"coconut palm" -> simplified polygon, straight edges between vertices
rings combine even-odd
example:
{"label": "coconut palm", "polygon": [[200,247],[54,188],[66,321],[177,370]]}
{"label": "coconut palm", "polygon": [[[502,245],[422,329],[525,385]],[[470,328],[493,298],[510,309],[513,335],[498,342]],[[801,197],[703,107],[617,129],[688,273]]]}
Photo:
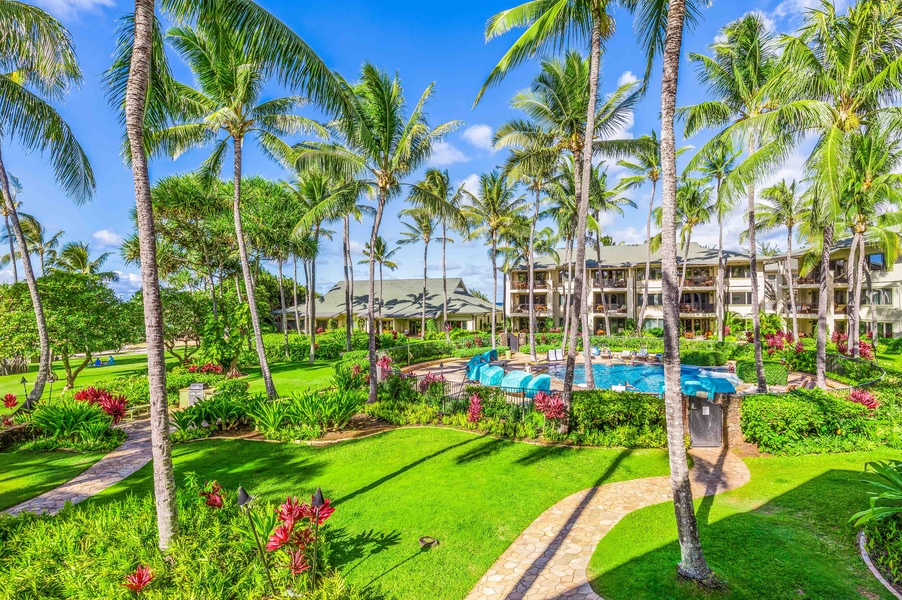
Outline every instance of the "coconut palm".
{"label": "coconut palm", "polygon": [[713,188],[707,185],[708,181],[695,179],[684,179],[677,188],[677,219],[680,224],[680,243],[683,249],[682,266],[679,287],[679,295],[681,296],[684,287],[688,263],[688,254],[691,242],[692,233],[695,227],[707,224],[717,211],[716,199],[712,199]]}
{"label": "coconut palm", "polygon": [[383,289],[383,268],[389,268],[390,272],[398,269],[398,264],[391,260],[400,248],[396,247],[390,250],[385,240],[382,236],[377,236],[375,245],[372,248],[369,243],[366,244],[363,253],[366,259],[360,260],[357,264],[367,264],[372,260],[378,264],[379,276],[379,304],[378,309],[379,329],[381,332],[383,325],[383,315],[382,311],[384,294]]}
{"label": "coconut palm", "polygon": [[45,264],[56,256],[57,249],[64,234],[64,231],[58,231],[54,234],[50,235],[46,228],[35,218],[30,215],[25,215],[20,212],[22,227],[25,234],[30,251],[38,255],[42,276],[45,272]]}
{"label": "coconut palm", "polygon": [[[0,258],[0,267],[4,267],[8,264],[12,269],[14,283],[18,281],[17,254],[15,246],[16,242],[15,235],[11,228],[10,219],[11,212],[7,209],[7,204],[4,202],[0,204],[0,213],[4,218],[5,229],[0,241],[4,241],[8,243],[9,247],[9,253]],[[19,210],[21,203],[17,198],[22,189],[21,184],[15,176],[8,174],[10,185],[10,193],[13,207],[17,212],[18,216],[23,223],[31,215],[26,215]]]}
{"label": "coconut palm", "polygon": [[793,237],[794,230],[804,209],[803,199],[795,181],[788,183],[784,179],[774,185],[766,188],[761,191],[759,204],[756,209],[756,229],[760,231],[770,231],[784,226],[787,231],[786,271],[788,280],[789,292],[789,305],[792,316],[793,336],[798,340],[798,324],[794,286],[792,271]]}
{"label": "coconut palm", "polygon": [[48,263],[48,270],[96,275],[104,280],[113,281],[118,280],[118,275],[113,272],[100,271],[113,252],[104,252],[92,258],[89,244],[82,242],[69,242],[54,256],[52,261]]}
{"label": "coconut palm", "polygon": [[[723,128],[773,112],[775,105],[769,84],[777,72],[779,59],[775,33],[768,31],[761,13],[749,13],[726,25],[721,32],[723,39],[715,42],[710,46],[711,56],[690,53],[690,60],[696,63],[699,78],[707,87],[714,99],[680,109],[680,116],[685,120],[687,137],[693,135],[702,128]],[[758,300],[757,248],[755,241],[755,179],[760,173],[749,175],[752,165],[744,169],[735,169],[727,178],[736,180],[731,189],[745,187],[747,200],[748,230],[754,342],[758,392],[766,391],[761,340]],[[756,151],[761,144],[763,154],[783,152],[784,136],[765,136],[759,131],[749,129],[743,136],[736,136],[749,153],[749,166],[759,159]],[[723,139],[719,136],[701,148],[688,168],[694,169],[696,161],[700,160]]]}
{"label": "coconut palm", "polygon": [[[368,62],[363,67],[360,83],[346,88],[351,109],[332,124],[332,133],[340,142],[311,142],[300,145],[296,150],[295,160],[298,167],[308,164],[322,164],[348,178],[356,178],[373,189],[376,197],[376,207],[369,245],[374,246],[378,235],[386,203],[400,192],[402,180],[423,164],[431,154],[433,144],[459,125],[455,120],[430,129],[426,121],[425,105],[432,93],[433,85],[428,86],[409,113],[398,75],[392,78]],[[377,396],[375,317],[374,304],[376,263],[372,260],[369,265],[367,320],[369,332],[370,378],[369,402],[376,402]]]}
{"label": "coconut palm", "polygon": [[[62,24],[40,8],[22,2],[3,0],[0,4],[0,30],[5,31],[0,47],[0,60],[3,64],[0,82],[0,147],[5,142],[17,142],[23,154],[35,151],[48,154],[56,181],[69,196],[79,203],[87,201],[93,193],[95,186],[94,177],[88,159],[68,125],[51,103],[62,99],[69,90],[81,82],[82,74],[78,65],[71,36]],[[50,368],[50,345],[43,308],[26,239],[16,208],[12,183],[0,153],[0,183],[7,229],[11,228],[18,250],[36,319],[40,350],[40,362],[34,384],[26,402],[28,408],[41,397]]]}
{"label": "coconut palm", "polygon": [[268,397],[273,398],[277,395],[265,353],[241,212],[241,189],[244,142],[249,137],[255,139],[265,155],[285,160],[292,153],[283,136],[311,131],[325,135],[325,130],[315,122],[294,113],[307,101],[298,95],[260,101],[267,78],[266,60],[249,47],[244,35],[216,18],[202,20],[194,27],[173,27],[167,34],[168,42],[191,70],[197,82],[196,89],[177,82],[173,83],[174,93],[188,101],[180,103],[179,112],[174,115],[175,123],[152,132],[149,142],[151,147],[176,158],[187,150],[212,144],[213,151],[199,169],[209,180],[219,176],[231,142],[233,157],[233,218],[247,301],[249,307],[258,360]]}
{"label": "coconut palm", "polygon": [[402,226],[401,239],[396,243],[400,246],[404,246],[419,243],[423,243],[423,294],[421,300],[421,338],[425,340],[426,328],[427,276],[428,262],[428,251],[430,243],[435,239],[439,224],[437,219],[430,214],[425,208],[412,208],[403,210],[400,214],[410,218],[413,222],[401,221]]}
{"label": "coconut palm", "polygon": [[[120,111],[128,142],[127,158],[132,167],[135,189],[146,337],[148,350],[148,374],[151,411],[151,437],[159,549],[166,550],[177,531],[174,472],[172,467],[165,379],[165,353],[151,192],[147,161],[145,127],[157,128],[165,124],[171,93],[159,27],[154,14],[155,0],[135,0],[135,15],[124,21],[119,33],[113,65],[104,78],[113,105]],[[269,70],[277,73],[281,82],[291,88],[300,88],[320,104],[328,108],[336,108],[342,97],[335,76],[303,40],[280,21],[250,0],[219,0],[216,5],[222,9],[214,17],[235,28],[241,26],[256,33],[250,42],[266,60]],[[187,0],[164,0],[162,4],[178,17],[189,18],[209,8],[209,4]]]}
{"label": "coconut palm", "polygon": [[443,320],[445,331],[446,341],[450,342],[450,329],[448,325],[448,302],[446,249],[448,243],[455,241],[449,237],[449,231],[466,235],[468,228],[467,221],[461,209],[461,205],[463,197],[463,186],[458,186],[456,191],[451,184],[447,170],[429,169],[425,174],[424,179],[412,187],[408,196],[408,201],[416,206],[421,207],[438,216],[441,223],[443,306]]}
{"label": "coconut palm", "polygon": [[467,192],[468,202],[463,208],[465,214],[470,223],[469,239],[482,238],[489,247],[489,255],[492,267],[493,283],[491,329],[492,347],[497,348],[497,312],[494,308],[498,300],[498,250],[501,243],[501,235],[504,228],[509,226],[517,216],[521,216],[525,208],[523,195],[517,195],[516,184],[512,183],[496,169],[480,176],[475,195]]}

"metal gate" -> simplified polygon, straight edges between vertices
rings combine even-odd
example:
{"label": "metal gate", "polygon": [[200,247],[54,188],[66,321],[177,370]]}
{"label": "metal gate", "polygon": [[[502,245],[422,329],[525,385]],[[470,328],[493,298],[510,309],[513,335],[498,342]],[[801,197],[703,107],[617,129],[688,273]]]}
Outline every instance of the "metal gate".
{"label": "metal gate", "polygon": [[689,424],[691,443],[692,447],[723,447],[723,427],[722,406],[705,399],[690,396],[689,403]]}

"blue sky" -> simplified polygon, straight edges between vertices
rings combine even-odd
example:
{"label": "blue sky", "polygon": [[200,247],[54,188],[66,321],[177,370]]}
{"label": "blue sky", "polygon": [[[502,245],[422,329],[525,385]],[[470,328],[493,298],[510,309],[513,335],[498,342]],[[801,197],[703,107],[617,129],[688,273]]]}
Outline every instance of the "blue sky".
{"label": "blue sky", "polygon": [[[486,94],[477,109],[471,109],[474,97],[488,73],[513,40],[516,32],[486,44],[483,37],[484,22],[492,15],[512,5],[512,0],[469,0],[425,2],[354,0],[308,0],[304,1],[262,0],[261,4],[291,26],[318,52],[328,65],[352,80],[365,60],[399,73],[409,101],[413,103],[427,85],[435,81],[435,93],[427,108],[432,125],[455,119],[466,123],[438,147],[429,165],[448,169],[453,182],[470,181],[504,161],[504,153],[492,151],[490,140],[494,129],[517,114],[507,104],[514,92],[526,87],[539,67],[527,63]],[[113,50],[115,20],[133,7],[129,2],[114,0],[37,0],[38,4],[59,18],[71,29],[86,81],[59,107],[88,153],[97,177],[97,191],[91,203],[78,207],[57,188],[42,156],[22,154],[11,140],[3,149],[7,168],[23,183],[22,210],[36,216],[50,231],[65,230],[65,241],[87,240],[94,251],[113,251],[108,267],[122,273],[116,289],[126,296],[137,288],[140,273],[133,267],[126,267],[118,257],[118,243],[132,231],[130,212],[134,205],[131,175],[119,157],[121,135],[116,116],[105,100],[99,77],[109,64]],[[685,38],[684,52],[703,52],[724,24],[750,11],[760,11],[777,31],[793,31],[806,7],[816,4],[815,0],[715,0],[696,30]],[[641,76],[644,63],[633,35],[631,16],[618,10],[616,32],[603,55],[601,93],[613,92],[618,82]],[[470,287],[491,292],[491,273],[484,245],[473,242],[449,245],[449,276],[462,276]],[[623,242],[643,242],[648,190],[630,192],[641,208],[606,222],[606,233]],[[659,127],[659,77],[653,79],[649,94],[638,106],[632,123],[622,134],[637,137]],[[329,289],[339,275],[341,259],[338,245],[326,247],[318,267],[320,292]],[[160,158],[151,165],[152,179],[195,168],[205,155],[193,152],[175,161]],[[245,153],[245,173],[280,179],[288,174],[252,149]],[[678,104],[692,104],[704,98],[688,61],[684,59]],[[401,266],[391,277],[420,277],[422,249],[409,245],[399,252]],[[381,234],[393,243],[401,229],[396,214],[404,205],[398,199],[391,206]],[[772,179],[798,177],[804,158],[795,154]],[[362,258],[361,250],[370,228],[366,222],[352,231],[355,260]],[[727,224],[727,239],[733,248],[743,226],[738,212]],[[698,229],[693,238],[706,245],[716,243],[716,229],[710,226]],[[430,274],[440,275],[438,246],[431,251]],[[623,172],[613,164],[608,171],[614,182]],[[11,270],[0,271],[0,280],[11,280]],[[785,234],[776,232],[771,238],[781,244]],[[357,277],[365,277],[365,265],[357,266]],[[704,135],[686,143],[701,144]],[[273,86],[269,91],[273,96],[280,91]]]}

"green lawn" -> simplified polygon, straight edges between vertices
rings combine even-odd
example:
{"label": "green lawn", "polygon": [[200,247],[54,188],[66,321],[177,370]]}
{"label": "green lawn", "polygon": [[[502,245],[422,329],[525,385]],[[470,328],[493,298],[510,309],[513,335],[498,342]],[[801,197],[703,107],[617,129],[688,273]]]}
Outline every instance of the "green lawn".
{"label": "green lawn", "polygon": [[886,353],[878,351],[877,358],[878,362],[881,366],[893,368],[898,370],[902,370],[902,354],[896,353]]}
{"label": "green lawn", "polygon": [[856,530],[847,521],[854,512],[866,507],[868,486],[861,482],[864,462],[885,458],[901,458],[897,451],[870,452],[819,456],[752,458],[745,460],[753,475],[750,483],[733,491],[696,502],[700,533],[708,563],[728,585],[728,591],[703,593],[693,586],[676,582],[675,565],[680,560],[672,502],[653,506],[628,514],[600,543],[589,566],[594,589],[607,600],[727,598],[731,599],[866,598],[892,598],[863,566],[855,544]]}
{"label": "green lawn", "polygon": [[21,502],[41,494],[75,477],[92,465],[102,457],[103,453],[93,453],[75,454],[67,452],[44,452],[38,453],[18,451],[0,452],[0,510],[4,510]]}
{"label": "green lawn", "polygon": [[[334,372],[333,366],[336,361],[326,360],[317,360],[312,366],[307,362],[282,362],[269,364],[277,392],[282,396],[287,396],[294,392],[312,388],[320,388],[325,387],[329,384]],[[248,374],[249,390],[251,394],[265,393],[265,388],[259,367],[249,367],[242,370]]]}
{"label": "green lawn", "polygon": [[[269,500],[280,500],[289,494],[309,497],[318,485],[337,508],[331,522],[337,562],[346,578],[359,584],[375,583],[399,599],[462,599],[492,563],[530,522],[554,503],[572,493],[600,483],[666,474],[668,461],[664,451],[577,449],[539,446],[489,438],[449,429],[420,428],[397,430],[372,437],[323,448],[233,440],[218,440],[179,445],[174,448],[177,477],[194,470],[203,480],[215,478],[232,491],[241,483],[253,494]],[[84,504],[151,492],[151,465]],[[426,534],[440,539],[438,547],[423,553],[416,540]]]}

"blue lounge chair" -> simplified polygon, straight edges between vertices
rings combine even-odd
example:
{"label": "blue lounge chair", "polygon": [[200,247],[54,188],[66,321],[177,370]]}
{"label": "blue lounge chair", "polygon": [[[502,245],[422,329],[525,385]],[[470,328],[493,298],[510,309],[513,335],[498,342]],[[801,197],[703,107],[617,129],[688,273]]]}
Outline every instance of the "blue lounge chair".
{"label": "blue lounge chair", "polygon": [[499,386],[501,383],[504,376],[504,369],[498,366],[486,366],[481,370],[479,380],[481,385],[488,386]]}
{"label": "blue lounge chair", "polygon": [[591,356],[594,357],[598,357],[601,355],[601,351],[597,346],[593,346],[590,350],[591,350]]}
{"label": "blue lounge chair", "polygon": [[478,355],[474,356],[468,361],[466,375],[467,373],[467,379],[473,381],[478,381],[482,367],[487,366],[483,353]]}
{"label": "blue lounge chair", "polygon": [[492,349],[482,354],[484,362],[493,362],[499,360],[499,355],[497,349]]}
{"label": "blue lounge chair", "polygon": [[511,371],[505,375],[501,383],[501,388],[508,392],[525,392],[529,383],[533,378],[532,374],[527,373],[523,371]]}
{"label": "blue lounge chair", "polygon": [[526,386],[526,396],[532,400],[539,391],[550,392],[551,386],[551,377],[546,374],[541,374],[533,377]]}

